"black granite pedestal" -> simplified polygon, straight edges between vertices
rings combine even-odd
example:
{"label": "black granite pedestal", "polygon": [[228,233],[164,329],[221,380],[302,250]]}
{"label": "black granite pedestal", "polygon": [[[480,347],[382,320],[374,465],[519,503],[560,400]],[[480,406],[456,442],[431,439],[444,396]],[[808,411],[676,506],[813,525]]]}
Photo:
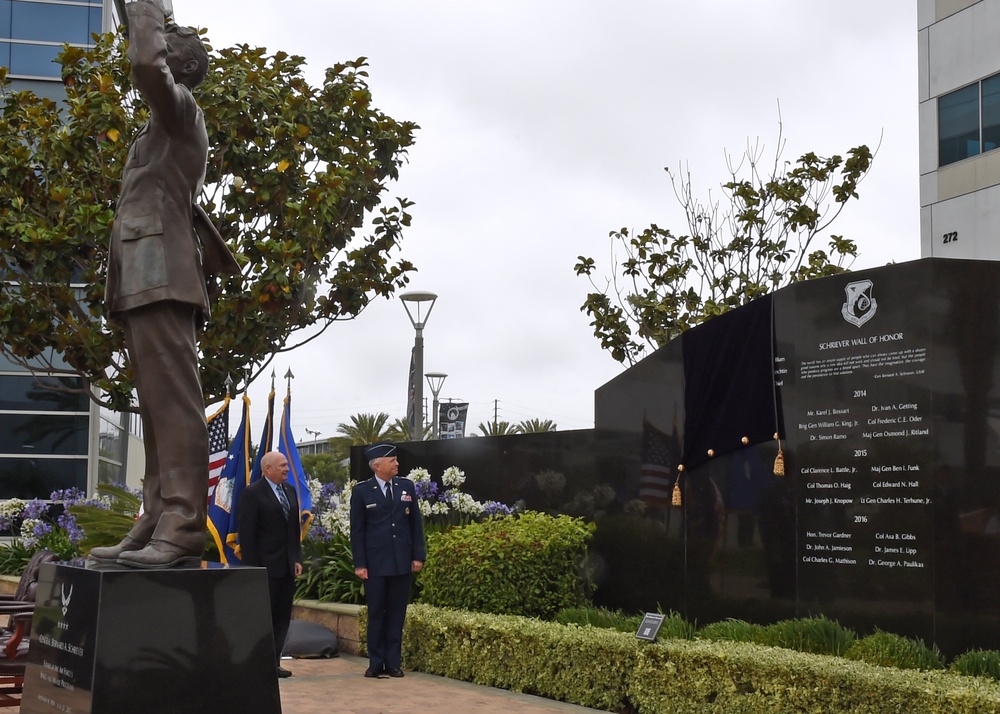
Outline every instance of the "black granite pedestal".
{"label": "black granite pedestal", "polygon": [[212,567],[143,571],[117,567],[82,567],[50,564],[43,567],[39,581],[21,710],[22,714],[72,713],[77,714],[178,714],[281,714],[265,569]]}

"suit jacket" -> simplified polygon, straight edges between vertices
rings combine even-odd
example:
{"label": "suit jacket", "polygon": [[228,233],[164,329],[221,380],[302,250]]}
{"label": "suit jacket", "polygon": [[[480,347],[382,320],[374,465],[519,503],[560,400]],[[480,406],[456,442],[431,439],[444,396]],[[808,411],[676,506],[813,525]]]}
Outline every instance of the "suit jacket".
{"label": "suit jacket", "polygon": [[246,487],[240,497],[237,522],[242,564],[267,568],[268,577],[294,577],[294,565],[302,562],[298,503],[294,488],[284,482],[281,487],[289,501],[289,515],[286,519],[277,496],[266,479],[262,477]]}
{"label": "suit jacket", "polygon": [[355,568],[367,568],[369,576],[382,576],[403,575],[411,572],[412,561],[426,561],[426,554],[421,515],[413,482],[408,479],[396,477],[391,480],[393,494],[392,503],[388,502],[376,477],[357,484],[352,490],[350,515],[352,556]]}
{"label": "suit jacket", "polygon": [[135,137],[126,160],[111,238],[105,299],[110,316],[166,299],[193,305],[204,320],[211,314],[203,269],[202,249],[194,230],[194,201],[201,189],[206,169],[208,141],[203,114],[188,87],[176,83],[167,65],[163,15],[158,6],[142,1],[127,4],[130,35],[128,50],[133,81],[150,106],[150,118]]}

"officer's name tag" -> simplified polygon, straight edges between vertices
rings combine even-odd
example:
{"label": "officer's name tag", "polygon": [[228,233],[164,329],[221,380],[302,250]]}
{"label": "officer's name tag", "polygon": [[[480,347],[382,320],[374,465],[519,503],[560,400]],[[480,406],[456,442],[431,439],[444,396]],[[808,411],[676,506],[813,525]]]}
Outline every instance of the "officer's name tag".
{"label": "officer's name tag", "polygon": [[370,504],[366,504],[366,508],[373,508],[377,506],[377,504],[373,503],[368,503]]}

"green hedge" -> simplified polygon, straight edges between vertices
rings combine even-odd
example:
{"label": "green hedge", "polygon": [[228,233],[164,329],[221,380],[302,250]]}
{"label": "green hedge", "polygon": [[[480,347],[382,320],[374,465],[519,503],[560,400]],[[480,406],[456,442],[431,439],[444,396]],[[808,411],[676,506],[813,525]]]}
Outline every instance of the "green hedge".
{"label": "green hedge", "polygon": [[927,670],[944,668],[940,652],[935,648],[929,647],[922,641],[882,631],[877,631],[854,643],[844,655],[848,659],[862,661],[875,665],[896,667],[902,669],[914,669]]}
{"label": "green hedge", "polygon": [[417,670],[614,712],[632,709],[640,714],[674,714],[703,713],[748,714],[800,712],[867,714],[975,714],[1000,710],[1000,684],[984,678],[959,676],[945,672],[902,671],[833,657],[749,644],[677,640],[644,643],[629,634],[599,628],[563,625],[528,618],[463,612],[418,604],[409,606],[403,644],[404,664]]}
{"label": "green hedge", "polygon": [[496,518],[430,535],[427,544],[427,560],[421,575],[422,589],[420,601],[428,604],[496,614],[515,614],[550,619],[562,608],[587,604],[592,588],[584,570],[587,546],[595,526],[577,518],[529,512],[516,516]]}
{"label": "green hedge", "polygon": [[950,671],[967,676],[980,676],[989,677],[995,680],[1000,680],[1000,652],[993,650],[972,650],[957,657],[949,666]]}
{"label": "green hedge", "polygon": [[[856,633],[823,616],[818,617],[785,620],[766,626],[733,619],[710,623],[697,632],[697,636],[702,639],[732,641],[792,649],[801,652],[842,656],[856,643]],[[890,667],[891,662],[874,662]]]}

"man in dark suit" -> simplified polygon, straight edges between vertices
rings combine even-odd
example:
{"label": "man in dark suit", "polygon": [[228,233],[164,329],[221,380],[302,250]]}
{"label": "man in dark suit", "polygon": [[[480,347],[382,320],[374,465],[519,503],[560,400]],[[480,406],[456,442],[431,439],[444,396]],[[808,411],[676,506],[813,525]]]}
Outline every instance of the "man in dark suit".
{"label": "man in dark suit", "polygon": [[296,578],[302,574],[302,554],[299,522],[299,508],[295,490],[286,483],[289,469],[286,457],[278,452],[268,452],[262,459],[261,465],[263,477],[247,486],[240,497],[238,513],[238,530],[241,561],[243,565],[264,567],[267,571],[277,673],[279,677],[290,677],[292,673],[280,666],[280,656],[289,629]]}
{"label": "man in dark suit", "polygon": [[374,473],[374,477],[358,484],[352,489],[350,517],[352,555],[356,574],[363,580],[368,611],[367,642],[369,664],[365,677],[379,677],[383,672],[392,677],[402,677],[401,660],[402,634],[413,572],[420,572],[426,557],[422,520],[413,481],[397,477],[398,467],[395,445],[380,442],[365,449],[365,456]]}
{"label": "man in dark suit", "polygon": [[211,314],[206,279],[210,274],[239,273],[239,266],[209,222],[196,233],[194,203],[205,177],[208,141],[203,115],[191,92],[207,75],[208,55],[196,31],[166,22],[162,0],[142,0],[126,5],[132,79],[150,107],[150,118],[133,141],[124,169],[110,245],[105,299],[109,316],[124,328],[126,350],[138,397],[145,453],[142,514],[121,544],[93,549],[90,556],[135,567],[158,568],[200,561],[205,541],[208,439],[198,361],[197,329]]}

